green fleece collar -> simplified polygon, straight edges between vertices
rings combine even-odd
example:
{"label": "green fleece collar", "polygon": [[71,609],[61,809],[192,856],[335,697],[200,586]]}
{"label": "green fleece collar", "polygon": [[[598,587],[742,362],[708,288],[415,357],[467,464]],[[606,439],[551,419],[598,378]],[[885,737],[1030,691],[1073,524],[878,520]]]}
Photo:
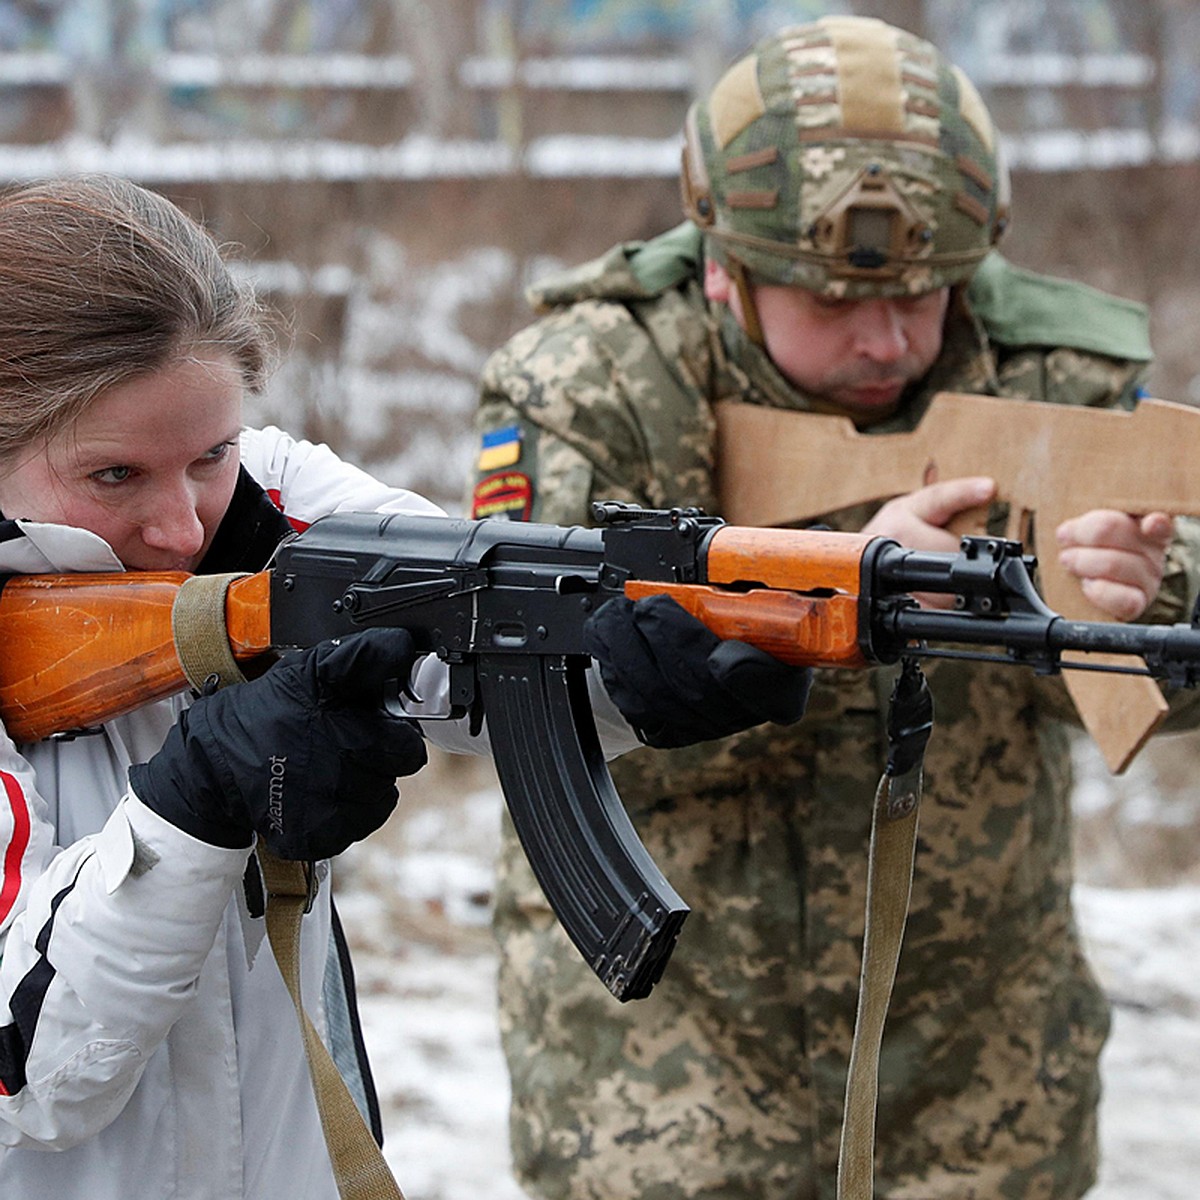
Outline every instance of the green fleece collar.
{"label": "green fleece collar", "polygon": [[992,341],[1007,346],[1059,346],[1137,362],[1149,362],[1153,357],[1149,335],[1149,314],[1145,305],[1115,297],[1076,282],[1053,278],[1015,267],[995,252],[986,258],[968,285],[968,298],[972,309],[979,318]]}
{"label": "green fleece collar", "polygon": [[[983,261],[967,288],[968,301],[991,342],[1008,347],[1065,347],[1134,362],[1150,362],[1153,356],[1149,335],[1149,313],[1145,305],[1110,295],[1077,282],[1054,278],[1015,267],[994,251]],[[547,279],[530,289],[529,300],[539,312],[589,299],[626,303],[652,299],[699,276],[704,262],[703,234],[693,223],[686,222],[650,241],[622,243],[599,258]]]}
{"label": "green fleece collar", "polygon": [[544,311],[585,300],[600,300],[624,303],[649,300],[698,276],[703,260],[703,236],[696,226],[687,222],[647,242],[624,242],[598,258],[540,281],[528,290],[528,299],[536,311]]}

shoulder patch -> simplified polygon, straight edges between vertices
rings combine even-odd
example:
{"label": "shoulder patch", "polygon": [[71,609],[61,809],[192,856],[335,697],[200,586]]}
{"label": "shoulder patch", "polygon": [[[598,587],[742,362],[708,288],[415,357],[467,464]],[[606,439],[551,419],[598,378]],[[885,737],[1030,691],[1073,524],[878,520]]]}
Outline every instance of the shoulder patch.
{"label": "shoulder patch", "polygon": [[992,340],[1006,346],[1063,347],[1136,362],[1149,362],[1153,356],[1149,335],[1149,313],[1145,305],[1106,294],[1081,283],[1051,277],[1015,267],[996,252],[986,258],[968,285],[967,299]]}
{"label": "shoulder patch", "polygon": [[489,471],[514,465],[519,461],[522,451],[522,432],[520,426],[514,423],[504,427],[485,432],[482,436],[482,444],[477,463],[477,471]]}
{"label": "shoulder patch", "polygon": [[528,520],[532,509],[533,488],[530,476],[522,472],[501,471],[483,478],[477,483],[473,492],[471,514],[473,519],[496,517],[522,521]]}

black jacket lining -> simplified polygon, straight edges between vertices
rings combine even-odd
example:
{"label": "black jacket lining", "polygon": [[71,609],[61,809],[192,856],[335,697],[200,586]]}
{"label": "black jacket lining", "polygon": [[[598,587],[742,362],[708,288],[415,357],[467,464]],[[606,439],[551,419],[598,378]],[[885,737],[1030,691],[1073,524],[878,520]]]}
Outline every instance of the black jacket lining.
{"label": "black jacket lining", "polygon": [[197,574],[217,574],[242,571],[253,572],[263,569],[270,560],[279,542],[293,530],[287,519],[242,465],[232,498],[209,549],[197,570]]}

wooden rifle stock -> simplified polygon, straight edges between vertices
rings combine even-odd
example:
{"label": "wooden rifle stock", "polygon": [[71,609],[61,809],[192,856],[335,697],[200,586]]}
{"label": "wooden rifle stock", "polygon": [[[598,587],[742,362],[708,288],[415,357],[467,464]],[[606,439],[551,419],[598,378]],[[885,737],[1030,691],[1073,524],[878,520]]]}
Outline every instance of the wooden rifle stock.
{"label": "wooden rifle stock", "polygon": [[[97,724],[183,690],[189,685],[174,647],[171,615],[176,596],[188,575],[183,572],[133,572],[108,574],[15,576],[6,581],[0,594],[0,714],[11,737],[21,744]],[[249,662],[270,649],[269,571],[235,580],[226,597],[227,626],[235,659]]]}

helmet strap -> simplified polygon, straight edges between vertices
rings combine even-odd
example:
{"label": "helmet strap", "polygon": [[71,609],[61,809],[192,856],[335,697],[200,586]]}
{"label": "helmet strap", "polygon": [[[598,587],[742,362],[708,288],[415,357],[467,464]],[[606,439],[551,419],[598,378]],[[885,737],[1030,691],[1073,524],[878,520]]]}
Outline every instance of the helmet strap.
{"label": "helmet strap", "polygon": [[736,256],[726,253],[726,269],[734,284],[739,298],[744,329],[749,340],[761,349],[766,350],[765,340],[757,306],[745,266]]}

